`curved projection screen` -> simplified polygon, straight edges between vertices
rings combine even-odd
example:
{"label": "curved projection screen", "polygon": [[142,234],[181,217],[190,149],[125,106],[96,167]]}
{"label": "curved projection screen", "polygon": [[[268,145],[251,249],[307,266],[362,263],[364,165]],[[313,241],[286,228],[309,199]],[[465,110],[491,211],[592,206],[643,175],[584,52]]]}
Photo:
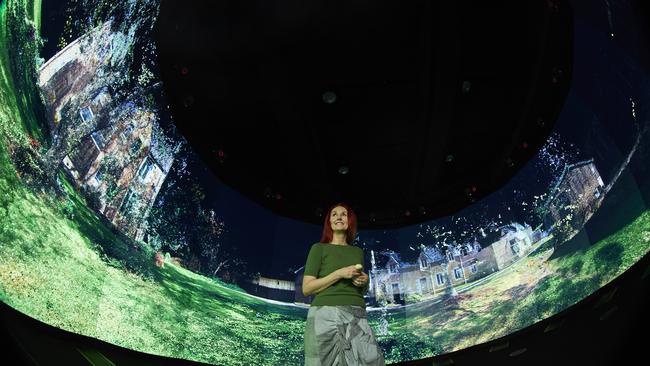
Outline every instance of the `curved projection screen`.
{"label": "curved projection screen", "polygon": [[[152,31],[159,8],[158,0],[42,2],[38,0],[7,0],[0,2],[0,300],[21,312],[56,327],[147,353],[225,365],[298,365],[303,363],[303,334],[309,300],[301,294],[302,269],[310,246],[319,240],[322,228],[278,217],[241,197],[212,177],[174,128],[156,70]],[[600,2],[572,1],[575,29],[573,85],[553,134],[540,152],[506,186],[455,215],[397,230],[361,230],[355,243],[363,248],[372,286],[366,298],[369,322],[389,363],[439,355],[489,341],[528,326],[568,308],[623,273],[650,250],[650,148],[648,54],[635,2],[613,0]]]}

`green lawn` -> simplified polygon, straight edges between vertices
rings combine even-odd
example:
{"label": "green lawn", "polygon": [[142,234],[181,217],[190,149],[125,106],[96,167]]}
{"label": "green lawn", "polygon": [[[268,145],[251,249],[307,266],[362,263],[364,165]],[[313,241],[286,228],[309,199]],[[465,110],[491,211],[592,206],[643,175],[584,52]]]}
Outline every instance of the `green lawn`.
{"label": "green lawn", "polygon": [[21,120],[19,111],[17,107],[16,97],[14,93],[15,88],[11,74],[9,64],[9,57],[6,39],[6,18],[7,14],[6,9],[7,5],[7,1],[0,1],[0,91],[0,132],[6,136],[10,136],[14,139],[25,138],[22,134],[17,133],[14,128],[10,125],[9,120]]}
{"label": "green lawn", "polygon": [[[22,124],[23,129],[29,136],[43,142],[45,136],[36,116],[28,111],[40,110],[40,104],[39,97],[33,93],[18,90],[13,79],[8,76],[11,75],[9,64],[9,54],[11,47],[7,41],[7,28],[6,24],[8,13],[7,7],[11,1],[11,6],[24,6],[27,11],[29,20],[34,21],[37,27],[37,36],[40,37],[41,7],[41,0],[4,0],[0,2],[0,57],[2,66],[1,79],[2,86],[5,93],[5,97],[11,99],[11,104],[15,108],[11,108],[11,112],[16,119]],[[29,75],[19,75],[23,80],[20,81],[26,84],[30,81]]]}

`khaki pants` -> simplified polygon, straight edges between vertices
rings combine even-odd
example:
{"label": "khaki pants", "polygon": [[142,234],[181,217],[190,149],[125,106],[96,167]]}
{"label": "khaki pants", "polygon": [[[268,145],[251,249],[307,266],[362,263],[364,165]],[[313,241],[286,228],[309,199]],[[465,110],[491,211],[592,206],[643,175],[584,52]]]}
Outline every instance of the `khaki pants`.
{"label": "khaki pants", "polygon": [[365,308],[352,305],[341,305],[339,306],[311,306],[308,312],[305,331],[305,366],[385,366],[383,354],[367,321]]}

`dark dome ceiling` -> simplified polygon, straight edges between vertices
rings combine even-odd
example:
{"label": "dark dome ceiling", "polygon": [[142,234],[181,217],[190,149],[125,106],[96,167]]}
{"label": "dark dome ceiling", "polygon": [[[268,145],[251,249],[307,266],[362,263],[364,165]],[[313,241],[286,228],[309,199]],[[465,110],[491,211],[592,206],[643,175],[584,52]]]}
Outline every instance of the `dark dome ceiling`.
{"label": "dark dome ceiling", "polygon": [[166,95],[177,127],[220,180],[277,214],[316,224],[322,223],[322,211],[340,199],[355,207],[362,229],[398,227],[453,213],[501,187],[546,141],[570,88],[573,34],[571,10],[565,1],[509,1],[499,2],[455,1],[191,1],[163,0],[157,27],[159,64]]}

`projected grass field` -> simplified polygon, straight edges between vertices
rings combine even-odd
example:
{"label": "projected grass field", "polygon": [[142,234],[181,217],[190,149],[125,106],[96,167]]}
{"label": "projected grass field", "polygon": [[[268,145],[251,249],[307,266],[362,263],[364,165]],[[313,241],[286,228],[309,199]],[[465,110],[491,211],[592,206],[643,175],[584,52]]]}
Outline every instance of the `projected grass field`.
{"label": "projected grass field", "polygon": [[[48,176],[58,178],[60,187],[56,188],[39,178],[40,159],[52,145],[44,129],[47,123],[34,114],[39,98],[29,94],[33,89],[24,88],[26,75],[15,75],[11,62],[32,65],[8,40],[7,23],[20,7],[40,30],[40,1],[14,0],[0,2],[0,300],[25,314],[54,326],[142,352],[225,365],[300,365],[303,361],[303,336],[307,307],[302,304],[273,301],[249,294],[237,285],[168,261],[162,267],[156,266],[155,253],[166,245],[156,248],[123,232],[96,210],[61,167]],[[424,296],[403,306],[383,301],[384,308],[368,307],[369,320],[388,363],[416,359],[450,352],[488,341],[521,329],[571,306],[615,278],[650,251],[650,214],[639,196],[622,180],[613,184],[590,220],[608,221],[599,216],[629,209],[622,203],[630,202],[637,207],[632,218],[613,225],[609,233],[592,244],[587,238],[588,221],[567,234],[560,226],[531,243],[530,251],[489,275],[454,287],[457,294],[451,295],[446,291]],[[645,162],[649,137],[644,134],[630,156]],[[27,168],[19,152],[28,150],[32,155]],[[309,245],[316,238],[295,238]],[[228,226],[251,225],[247,223],[228,222]],[[239,245],[235,237],[229,245]],[[638,187],[645,193],[649,187]],[[26,43],[32,38],[23,35]]]}

